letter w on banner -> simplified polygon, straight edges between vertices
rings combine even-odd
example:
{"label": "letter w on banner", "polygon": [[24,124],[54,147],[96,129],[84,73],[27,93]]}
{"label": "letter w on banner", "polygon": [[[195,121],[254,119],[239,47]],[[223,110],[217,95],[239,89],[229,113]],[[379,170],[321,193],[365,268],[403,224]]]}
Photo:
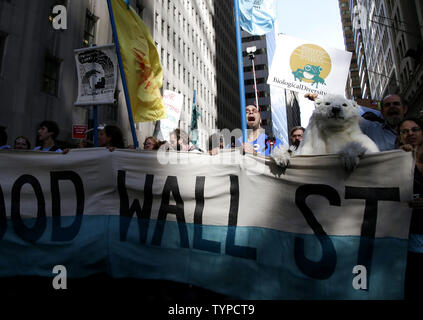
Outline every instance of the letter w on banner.
{"label": "letter w on banner", "polygon": [[124,0],[111,0],[116,25],[116,29],[120,47],[122,60],[131,103],[134,122],[143,122],[160,120],[166,117],[166,112],[160,91],[163,81],[163,73],[158,53],[150,33],[148,29],[134,10],[126,4]]}
{"label": "letter w on banner", "polygon": [[267,33],[271,31],[274,27],[274,22],[276,18],[277,6],[277,0],[239,0],[240,16],[240,24],[243,29],[249,33],[253,35],[262,35]]}

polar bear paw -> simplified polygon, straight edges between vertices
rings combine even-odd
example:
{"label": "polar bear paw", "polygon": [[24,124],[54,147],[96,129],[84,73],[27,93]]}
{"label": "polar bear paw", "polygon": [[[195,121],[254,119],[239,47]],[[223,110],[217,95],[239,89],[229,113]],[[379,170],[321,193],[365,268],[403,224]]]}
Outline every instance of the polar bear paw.
{"label": "polar bear paw", "polygon": [[346,171],[351,172],[356,168],[359,163],[361,157],[368,151],[361,143],[357,142],[350,142],[343,146],[339,152],[338,153],[341,157],[343,164],[344,167]]}
{"label": "polar bear paw", "polygon": [[293,152],[292,148],[287,145],[282,145],[277,147],[272,151],[271,156],[275,161],[277,165],[278,165],[285,168],[289,166],[291,156]]}

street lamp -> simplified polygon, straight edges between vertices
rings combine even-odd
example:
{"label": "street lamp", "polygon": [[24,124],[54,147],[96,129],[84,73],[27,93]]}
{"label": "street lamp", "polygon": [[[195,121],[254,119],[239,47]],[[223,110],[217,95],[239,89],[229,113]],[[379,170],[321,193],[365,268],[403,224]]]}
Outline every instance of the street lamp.
{"label": "street lamp", "polygon": [[252,46],[254,47],[247,47],[246,50],[248,54],[249,58],[252,62],[253,72],[254,85],[255,97],[256,107],[258,111],[259,108],[258,99],[256,82],[255,65],[255,53],[257,49],[256,46]]}

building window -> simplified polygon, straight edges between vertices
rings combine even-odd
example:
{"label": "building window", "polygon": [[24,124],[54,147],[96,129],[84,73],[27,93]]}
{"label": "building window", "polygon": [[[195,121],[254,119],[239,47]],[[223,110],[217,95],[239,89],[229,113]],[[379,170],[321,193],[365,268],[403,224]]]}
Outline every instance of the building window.
{"label": "building window", "polygon": [[159,25],[160,17],[158,13],[155,13],[155,24],[156,30],[159,30]]}
{"label": "building window", "polygon": [[83,45],[86,47],[92,46],[95,42],[95,29],[98,18],[88,10],[86,10],[85,25],[84,32]]}
{"label": "building window", "polygon": [[5,54],[6,48],[7,34],[3,32],[0,31],[0,76],[2,72],[3,61]]}
{"label": "building window", "polygon": [[58,92],[58,86],[60,66],[60,59],[49,55],[47,55],[45,59],[44,71],[43,76],[42,91],[53,96],[57,96]]}
{"label": "building window", "polygon": [[143,19],[143,15],[145,7],[142,4],[140,0],[137,0],[136,5],[136,10],[141,19]]}
{"label": "building window", "polygon": [[161,60],[161,64],[164,65],[165,52],[163,48],[161,48],[161,57],[160,55]]}
{"label": "building window", "polygon": [[167,57],[167,62],[166,60],[167,64],[167,70],[170,70],[170,55],[168,52]]}

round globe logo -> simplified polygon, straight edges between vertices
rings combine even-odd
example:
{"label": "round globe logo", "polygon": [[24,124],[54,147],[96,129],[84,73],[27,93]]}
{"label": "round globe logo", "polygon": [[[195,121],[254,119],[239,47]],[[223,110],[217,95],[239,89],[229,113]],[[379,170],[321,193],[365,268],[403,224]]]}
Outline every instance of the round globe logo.
{"label": "round globe logo", "polygon": [[325,80],[331,71],[332,63],[329,54],[324,49],[317,45],[311,44],[305,44],[296,48],[292,53],[290,59],[290,65],[292,72],[295,81],[310,83],[318,88],[319,84],[326,85]]}

